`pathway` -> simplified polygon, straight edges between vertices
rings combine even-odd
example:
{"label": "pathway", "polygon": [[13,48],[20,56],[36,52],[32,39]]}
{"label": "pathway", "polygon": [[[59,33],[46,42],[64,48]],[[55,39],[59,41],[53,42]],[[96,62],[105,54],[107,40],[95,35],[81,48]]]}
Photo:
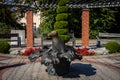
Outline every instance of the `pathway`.
{"label": "pathway", "polygon": [[45,68],[46,68],[43,64],[42,66],[39,60],[34,63],[29,62],[29,59],[28,61],[27,57],[16,55],[13,56],[9,55],[4,55],[0,54],[0,80],[120,80],[120,54],[110,55],[91,56],[84,56],[82,60],[80,61],[76,60],[71,63],[71,68],[69,73],[63,76],[53,76],[49,75],[45,72]]}

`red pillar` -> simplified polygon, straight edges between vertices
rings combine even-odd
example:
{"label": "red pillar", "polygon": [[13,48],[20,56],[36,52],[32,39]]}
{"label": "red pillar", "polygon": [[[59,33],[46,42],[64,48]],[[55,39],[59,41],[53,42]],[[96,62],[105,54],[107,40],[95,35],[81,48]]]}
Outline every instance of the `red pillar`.
{"label": "red pillar", "polygon": [[90,12],[89,9],[83,9],[82,12],[82,47],[88,47],[89,45],[89,16]]}
{"label": "red pillar", "polygon": [[32,10],[28,10],[26,13],[26,46],[29,47],[33,47],[33,11]]}

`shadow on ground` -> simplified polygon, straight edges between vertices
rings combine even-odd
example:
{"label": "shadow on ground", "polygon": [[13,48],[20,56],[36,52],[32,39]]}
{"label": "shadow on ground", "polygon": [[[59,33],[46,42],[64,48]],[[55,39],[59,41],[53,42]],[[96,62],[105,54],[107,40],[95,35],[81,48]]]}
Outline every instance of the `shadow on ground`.
{"label": "shadow on ground", "polygon": [[1,70],[8,68],[18,67],[26,64],[27,63],[17,63],[19,64],[14,64],[3,66],[0,67],[0,71]]}
{"label": "shadow on ground", "polygon": [[11,59],[12,57],[5,56],[1,56],[0,54],[0,61]]}
{"label": "shadow on ground", "polygon": [[61,76],[64,78],[79,78],[81,74],[86,75],[84,76],[89,76],[97,74],[96,73],[96,69],[90,64],[84,64],[78,63],[74,63],[72,64],[71,65],[70,72],[68,74]]}

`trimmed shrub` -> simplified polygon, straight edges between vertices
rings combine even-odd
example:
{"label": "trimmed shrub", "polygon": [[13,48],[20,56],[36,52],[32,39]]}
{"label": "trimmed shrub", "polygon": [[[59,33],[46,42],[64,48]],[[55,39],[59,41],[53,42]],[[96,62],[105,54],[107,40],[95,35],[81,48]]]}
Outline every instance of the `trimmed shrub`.
{"label": "trimmed shrub", "polygon": [[62,6],[66,4],[69,0],[60,0],[58,4],[60,6]]}
{"label": "trimmed shrub", "polygon": [[107,44],[106,42],[105,48],[109,50],[111,54],[112,53],[115,53],[119,51],[120,49],[120,44],[116,42],[108,42]]}
{"label": "trimmed shrub", "polygon": [[71,36],[65,35],[59,35],[60,39],[65,42],[65,43],[69,41],[70,37]]}
{"label": "trimmed shrub", "polygon": [[69,41],[70,37],[68,34],[68,6],[67,8],[66,3],[69,1],[67,0],[59,0],[56,12],[57,12],[56,21],[54,24],[54,30],[57,30],[58,32],[58,34],[61,40],[65,42]]}
{"label": "trimmed shrub", "polygon": [[68,33],[68,29],[57,29],[58,34],[65,35]]}
{"label": "trimmed shrub", "polygon": [[64,13],[68,12],[68,7],[66,6],[59,6],[56,11],[59,15],[59,13]]}
{"label": "trimmed shrub", "polygon": [[56,17],[56,21],[67,20],[68,18],[68,14],[66,13],[60,13],[62,14],[58,14]]}
{"label": "trimmed shrub", "polygon": [[8,53],[10,48],[10,44],[7,42],[0,42],[0,52],[3,53]]}
{"label": "trimmed shrub", "polygon": [[58,22],[55,22],[54,27],[55,31],[57,29],[67,28],[68,26],[68,22],[66,21],[57,21]]}

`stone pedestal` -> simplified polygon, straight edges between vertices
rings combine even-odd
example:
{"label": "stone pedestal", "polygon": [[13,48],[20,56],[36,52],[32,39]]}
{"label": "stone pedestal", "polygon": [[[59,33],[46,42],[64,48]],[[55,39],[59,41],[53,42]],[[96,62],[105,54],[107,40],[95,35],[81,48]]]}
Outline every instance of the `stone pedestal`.
{"label": "stone pedestal", "polygon": [[83,9],[82,12],[82,47],[88,47],[89,43],[89,16],[90,12],[89,9]]}

